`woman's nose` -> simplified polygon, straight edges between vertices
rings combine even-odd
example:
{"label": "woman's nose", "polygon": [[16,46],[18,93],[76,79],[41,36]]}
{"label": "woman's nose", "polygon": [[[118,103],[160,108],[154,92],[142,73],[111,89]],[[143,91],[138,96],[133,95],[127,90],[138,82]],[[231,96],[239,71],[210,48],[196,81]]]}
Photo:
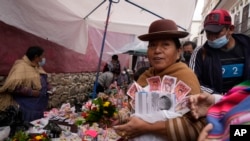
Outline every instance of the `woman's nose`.
{"label": "woman's nose", "polygon": [[155,50],[155,52],[159,52],[162,51],[162,46],[160,45],[156,45]]}

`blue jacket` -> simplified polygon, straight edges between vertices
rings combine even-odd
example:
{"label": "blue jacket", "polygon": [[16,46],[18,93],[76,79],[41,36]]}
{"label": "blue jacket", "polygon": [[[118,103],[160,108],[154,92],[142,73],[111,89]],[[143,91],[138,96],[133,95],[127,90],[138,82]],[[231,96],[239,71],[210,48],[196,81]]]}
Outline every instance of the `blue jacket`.
{"label": "blue jacket", "polygon": [[[197,47],[194,51],[190,60],[189,66],[196,74],[198,78],[201,85],[201,90],[212,94],[213,93],[222,93],[222,72],[221,68],[222,68],[219,55],[217,51],[214,49],[208,46],[207,41],[203,46]],[[232,34],[232,36],[235,40],[238,45],[243,48],[245,57],[245,62],[243,76],[244,80],[249,80],[250,78],[250,39],[248,36],[241,34]]]}

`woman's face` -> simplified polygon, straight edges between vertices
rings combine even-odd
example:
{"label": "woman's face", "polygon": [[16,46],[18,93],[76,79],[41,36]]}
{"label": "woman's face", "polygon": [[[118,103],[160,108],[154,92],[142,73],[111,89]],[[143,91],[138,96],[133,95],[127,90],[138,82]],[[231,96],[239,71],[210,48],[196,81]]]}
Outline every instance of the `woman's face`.
{"label": "woman's face", "polygon": [[43,54],[39,56],[37,55],[36,55],[32,62],[36,63],[37,64],[42,61],[43,56],[44,58]]}
{"label": "woman's face", "polygon": [[152,67],[154,67],[155,71],[159,72],[170,66],[176,62],[180,57],[181,51],[181,49],[177,49],[176,45],[172,39],[166,39],[162,40],[159,40],[149,41],[148,49],[147,53],[149,61]]}

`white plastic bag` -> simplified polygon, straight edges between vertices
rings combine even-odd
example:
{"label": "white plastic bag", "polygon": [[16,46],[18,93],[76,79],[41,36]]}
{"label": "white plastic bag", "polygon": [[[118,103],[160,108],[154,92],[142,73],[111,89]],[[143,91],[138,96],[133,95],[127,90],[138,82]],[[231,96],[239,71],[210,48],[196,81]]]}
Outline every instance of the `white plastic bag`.
{"label": "white plastic bag", "polygon": [[[160,110],[162,111],[158,111],[148,114],[134,114],[131,116],[135,116],[140,118],[147,122],[152,123],[159,121],[166,121],[166,120],[178,117],[181,117],[182,115],[178,113],[172,111],[166,110]],[[129,140],[130,141],[165,141],[167,140],[159,136],[157,136],[153,134],[146,134]]]}

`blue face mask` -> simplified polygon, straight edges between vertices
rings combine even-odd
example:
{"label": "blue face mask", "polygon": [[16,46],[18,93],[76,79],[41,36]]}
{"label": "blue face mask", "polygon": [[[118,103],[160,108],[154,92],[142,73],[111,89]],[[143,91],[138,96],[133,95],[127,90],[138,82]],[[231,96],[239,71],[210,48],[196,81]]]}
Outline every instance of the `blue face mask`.
{"label": "blue face mask", "polygon": [[41,62],[39,62],[39,66],[44,66],[46,62],[46,59],[44,58],[43,57]]}
{"label": "blue face mask", "polygon": [[227,44],[229,40],[226,38],[226,35],[223,36],[213,41],[208,40],[208,45],[213,48],[217,49],[222,47]]}

